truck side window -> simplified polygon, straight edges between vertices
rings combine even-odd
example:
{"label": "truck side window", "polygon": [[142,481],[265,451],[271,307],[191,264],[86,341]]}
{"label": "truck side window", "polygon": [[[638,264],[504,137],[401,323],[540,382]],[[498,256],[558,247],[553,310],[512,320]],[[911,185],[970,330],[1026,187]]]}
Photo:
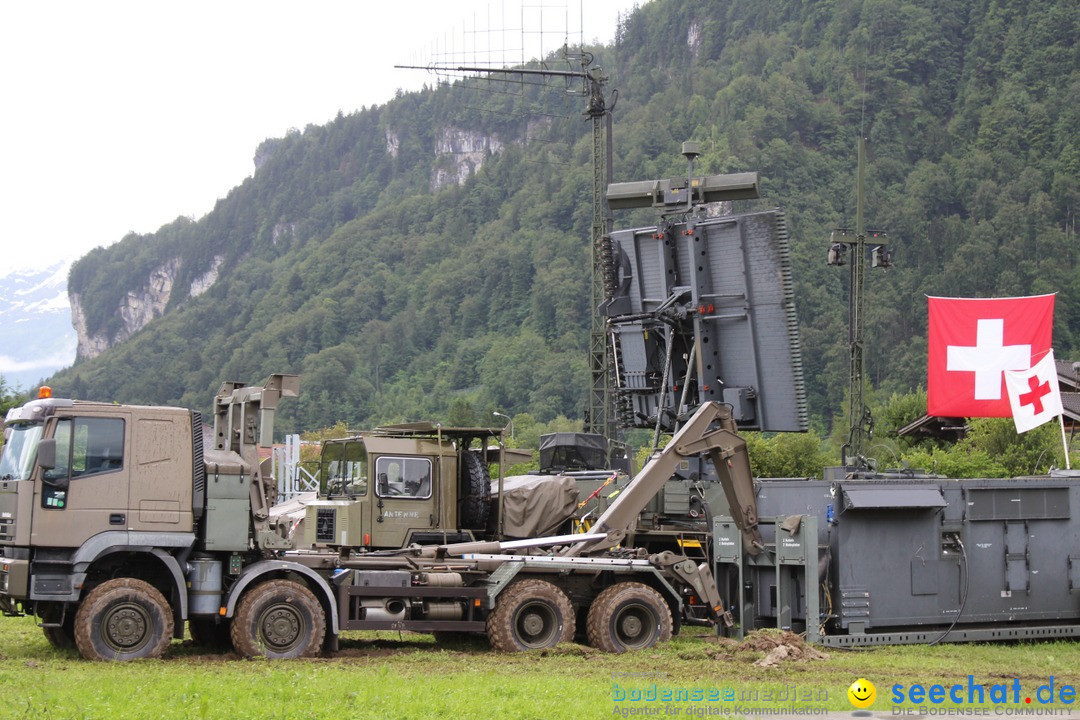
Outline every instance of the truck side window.
{"label": "truck side window", "polygon": [[431,497],[431,485],[432,463],[428,458],[391,457],[379,457],[376,462],[377,492],[381,497],[391,497],[407,499],[425,499]]}
{"label": "truck side window", "polygon": [[53,436],[56,442],[55,467],[43,471],[43,480],[41,501],[42,507],[50,509],[62,509],[66,506],[68,487],[67,481],[70,477],[70,459],[71,451],[72,419],[60,419],[57,423]]}
{"label": "truck side window", "polygon": [[124,449],[124,420],[119,418],[67,418],[58,420],[54,434],[56,442],[56,466],[44,472],[44,480],[51,481],[75,478],[118,470],[123,467]]}
{"label": "truck side window", "polygon": [[124,454],[124,420],[120,418],[103,418],[80,417],[72,419],[65,418],[58,420],[54,434],[56,442],[56,466],[43,473],[42,507],[60,509],[66,506],[70,480],[88,476],[122,469]]}
{"label": "truck side window", "polygon": [[124,451],[124,420],[119,418],[76,418],[73,430],[72,469],[72,478],[119,470],[123,467]]}

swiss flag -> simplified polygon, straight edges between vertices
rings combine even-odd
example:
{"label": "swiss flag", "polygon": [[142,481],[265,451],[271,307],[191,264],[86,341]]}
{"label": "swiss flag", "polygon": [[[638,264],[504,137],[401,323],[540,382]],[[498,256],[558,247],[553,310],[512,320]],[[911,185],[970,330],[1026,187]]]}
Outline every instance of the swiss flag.
{"label": "swiss flag", "polygon": [[928,414],[951,417],[1012,417],[1003,374],[1007,370],[1028,370],[1051,349],[1054,294],[1028,297],[980,299],[929,297],[928,394]]}

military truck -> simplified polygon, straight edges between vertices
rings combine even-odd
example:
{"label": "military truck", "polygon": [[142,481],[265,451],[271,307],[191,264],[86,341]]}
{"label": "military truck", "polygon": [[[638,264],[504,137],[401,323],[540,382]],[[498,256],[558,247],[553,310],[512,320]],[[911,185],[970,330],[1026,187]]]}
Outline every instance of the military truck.
{"label": "military truck", "polygon": [[[609,441],[600,435],[565,431],[541,436],[540,469],[523,476],[503,477],[504,466],[531,458],[531,453],[505,448],[500,428],[441,426],[430,422],[383,426],[345,438],[324,441],[321,451],[319,493],[290,514],[304,520],[296,533],[300,547],[354,547],[377,551],[414,545],[511,538],[521,539],[587,529],[622,491],[633,475],[624,448],[609,449]],[[656,492],[631,529],[631,544],[653,551],[689,551],[705,560],[708,529],[705,519],[711,505],[726,510],[722,490],[706,460],[692,457],[675,468],[670,482]]]}
{"label": "military truck", "polygon": [[[548,647],[573,637],[581,624],[590,643],[612,653],[651,646],[676,632],[685,606],[703,606],[713,621],[728,619],[708,567],[671,552],[652,553],[620,547],[640,510],[686,458],[708,452],[736,497],[752,486],[746,454],[724,407],[707,403],[623,491],[588,533],[516,540],[429,544],[379,551],[340,541],[334,546],[294,548],[286,519],[272,516],[273,492],[259,471],[257,444],[269,444],[278,400],[298,393],[297,377],[275,374],[260,388],[225,382],[215,398],[213,436],[204,441],[200,414],[184,409],[94,403],[44,397],[9,411],[6,422],[10,436],[0,456],[0,608],[6,615],[34,615],[53,645],[73,645],[88,659],[121,660],[159,656],[188,622],[194,641],[210,646],[229,646],[245,657],[291,658],[335,650],[341,630],[390,629],[437,633],[486,633],[496,650],[513,651]],[[387,468],[382,513],[393,512],[391,486],[409,487],[417,480],[402,463],[397,475]],[[753,509],[738,516],[754,548]]]}
{"label": "military truck", "polygon": [[[397,549],[414,544],[442,544],[480,540],[535,537],[555,532],[574,513],[578,491],[573,478],[556,472],[542,477],[504,477],[504,468],[513,460],[531,459],[531,452],[506,449],[501,428],[447,427],[432,423],[411,423],[385,426],[349,437],[324,441],[321,451],[319,497],[304,502],[302,531],[298,533],[301,547],[331,548],[344,547],[371,550]],[[497,469],[493,480],[491,468]]]}
{"label": "military truck", "polygon": [[183,637],[184,620],[190,623],[192,635],[208,643],[221,642],[228,627],[217,620],[224,598],[245,599],[240,609],[249,615],[272,594],[247,586],[283,575],[272,559],[290,546],[286,525],[270,518],[273,490],[258,474],[257,442],[270,443],[277,401],[298,393],[298,377],[273,374],[262,387],[223,383],[214,401],[213,437],[205,440],[200,413],[180,408],[121,405],[55,398],[43,387],[38,399],[9,411],[6,418],[7,441],[0,456],[0,609],[7,615],[36,615],[49,641],[56,646],[76,645],[83,656],[95,659],[129,659],[159,655],[173,638]]}

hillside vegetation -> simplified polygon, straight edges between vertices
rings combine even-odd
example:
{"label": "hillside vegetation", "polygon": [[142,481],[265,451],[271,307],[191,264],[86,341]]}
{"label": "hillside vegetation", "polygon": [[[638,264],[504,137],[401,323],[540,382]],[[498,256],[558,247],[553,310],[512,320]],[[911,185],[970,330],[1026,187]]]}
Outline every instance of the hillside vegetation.
{"label": "hillside vegetation", "polygon": [[[185,288],[216,265],[219,279],[197,298],[175,291],[162,315],[134,337],[52,378],[56,394],[206,408],[221,379],[257,380],[274,370],[302,373],[302,399],[288,404],[277,426],[290,431],[343,421],[353,428],[391,420],[430,418],[453,422],[488,422],[492,410],[544,420],[584,413],[588,383],[590,138],[582,98],[566,98],[563,87],[492,92],[474,82],[427,89],[262,143],[257,171],[200,220],[179,219],[149,236],[133,236],[84,257],[71,270],[69,289],[81,296],[90,332],[113,333],[124,295],[145,286],[151,270],[178,259],[175,287]],[[895,268],[868,274],[867,355],[869,379],[880,397],[913,391],[925,382],[926,295],[982,296],[1058,292],[1054,337],[1059,358],[1080,356],[1080,276],[1074,224],[1080,197],[1080,6],[1069,0],[836,0],[832,2],[654,0],[622,19],[614,47],[591,48],[616,89],[614,182],[669,177],[685,172],[679,143],[690,138],[701,143],[700,173],[760,171],[763,199],[738,203],[736,210],[781,206],[788,212],[809,404],[816,429],[825,432],[842,409],[847,380],[846,273],[823,262],[831,229],[854,224],[856,140],[867,137],[867,226],[888,230],[895,252]],[[434,189],[433,177],[461,172],[462,152],[447,151],[447,138],[461,131],[474,134],[471,162],[482,166],[463,183]],[[617,214],[619,227],[651,223],[650,213]]]}

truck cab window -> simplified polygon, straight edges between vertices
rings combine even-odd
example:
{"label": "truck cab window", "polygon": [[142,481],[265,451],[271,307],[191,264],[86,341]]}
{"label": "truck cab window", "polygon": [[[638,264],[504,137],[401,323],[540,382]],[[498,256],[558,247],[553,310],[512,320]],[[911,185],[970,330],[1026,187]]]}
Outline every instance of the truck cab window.
{"label": "truck cab window", "polygon": [[117,418],[75,418],[72,436],[72,476],[83,476],[120,470],[123,466],[124,448],[124,420]]}
{"label": "truck cab window", "polygon": [[65,418],[57,421],[53,436],[56,442],[55,467],[43,471],[42,507],[62,510],[67,504],[67,497],[71,489],[69,481],[83,477],[120,470],[123,466],[124,450],[124,420],[117,418]]}
{"label": "truck cab window", "polygon": [[324,485],[323,490],[329,495],[365,496],[367,492],[368,479],[367,456],[366,449],[362,441],[335,442],[325,443],[322,454],[320,478],[323,478]]}
{"label": "truck cab window", "polygon": [[409,499],[425,499],[431,497],[431,484],[432,462],[426,458],[390,457],[379,457],[376,462],[377,492],[379,496]]}
{"label": "truck cab window", "polygon": [[123,467],[124,451],[124,420],[117,418],[76,418],[58,420],[54,434],[56,445],[56,466],[44,473],[45,480],[57,480],[63,478],[74,478],[119,470]]}
{"label": "truck cab window", "polygon": [[46,481],[54,481],[69,478],[70,474],[71,434],[72,421],[68,419],[61,419],[57,423],[54,435],[56,442],[56,451],[55,466],[44,471],[43,476]]}
{"label": "truck cab window", "polygon": [[44,508],[60,510],[66,507],[70,476],[72,420],[68,419],[62,419],[57,421],[54,433],[56,447],[55,466],[43,471],[41,503]]}

